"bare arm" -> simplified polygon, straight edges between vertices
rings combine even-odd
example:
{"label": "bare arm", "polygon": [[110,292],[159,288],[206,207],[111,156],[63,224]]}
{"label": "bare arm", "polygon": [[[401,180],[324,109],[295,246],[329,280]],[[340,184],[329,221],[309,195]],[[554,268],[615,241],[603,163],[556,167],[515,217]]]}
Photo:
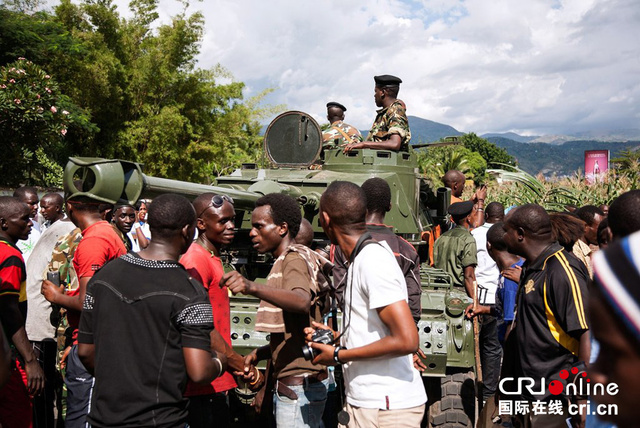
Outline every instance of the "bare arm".
{"label": "bare arm", "polygon": [[356,143],[352,143],[345,146],[344,151],[346,153],[354,149],[361,149],[365,148],[382,150],[386,150],[399,151],[402,144],[402,140],[399,134],[392,134],[389,138],[383,141],[377,142],[371,141],[367,141]]}
{"label": "bare arm", "polygon": [[27,377],[27,387],[30,394],[35,395],[39,394],[44,386],[44,374],[38,362],[24,327],[24,320],[20,311],[18,303],[18,296],[10,295],[0,296],[0,320],[6,328],[7,334],[11,337],[11,341],[24,360]]}
{"label": "bare arm", "polygon": [[[339,359],[341,363],[385,356],[392,357],[413,354],[418,348],[418,333],[408,305],[406,301],[402,300],[378,309],[379,317],[391,332],[388,336],[364,346],[351,349],[344,349],[339,351]],[[333,358],[334,346],[310,342],[310,346],[320,351],[320,355],[313,360],[313,364],[336,365]]]}
{"label": "bare arm", "polygon": [[214,329],[211,333],[211,347],[212,351],[218,352],[224,354],[227,359],[228,363],[228,367],[229,371],[240,371],[244,370],[244,357],[235,352],[231,346],[225,341],[218,331]]}
{"label": "bare arm", "polygon": [[291,290],[279,289],[250,281],[236,271],[232,271],[224,274],[220,283],[221,287],[226,285],[234,295],[239,293],[252,295],[284,310],[288,312],[299,313],[309,313],[311,302],[310,294],[301,289],[295,289]]}
{"label": "bare arm", "polygon": [[0,321],[0,390],[10,376],[11,370],[10,366],[11,360],[11,353],[8,342],[4,334],[2,324]]}
{"label": "bare arm", "polygon": [[578,358],[579,361],[583,361],[589,366],[591,346],[590,333],[588,330],[582,333],[579,339],[579,343]]}
{"label": "bare arm", "polygon": [[68,295],[63,292],[64,286],[56,286],[56,285],[47,280],[43,280],[41,291],[45,298],[50,302],[71,310],[81,311],[86,292],[86,287],[91,277],[84,277],[79,279],[78,295],[72,296]]}
{"label": "bare arm", "polygon": [[476,280],[475,273],[475,266],[465,266],[464,269],[464,283],[466,291],[469,296],[473,298],[475,291],[475,284]]}
{"label": "bare arm", "polygon": [[149,241],[143,233],[141,227],[137,227],[135,231],[138,242],[139,247],[140,249],[144,249],[148,247],[149,243]]}
{"label": "bare arm", "polygon": [[91,375],[94,375],[95,348],[95,344],[78,343],[78,355],[82,363],[87,370]]}
{"label": "bare arm", "polygon": [[[223,354],[219,354],[215,357],[213,357],[210,351],[194,348],[183,348],[183,353],[187,374],[192,381],[199,384],[208,384],[223,373],[226,369],[226,359]],[[215,358],[219,359],[222,364],[218,364],[215,360]]]}

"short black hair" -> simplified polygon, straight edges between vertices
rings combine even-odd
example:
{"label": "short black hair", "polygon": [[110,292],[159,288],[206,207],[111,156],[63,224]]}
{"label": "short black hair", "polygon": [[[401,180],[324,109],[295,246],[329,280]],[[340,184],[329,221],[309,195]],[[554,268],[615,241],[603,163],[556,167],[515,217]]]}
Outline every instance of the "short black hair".
{"label": "short black hair", "polygon": [[340,181],[334,181],[326,189],[321,198],[321,204],[323,211],[327,212],[333,223],[341,227],[361,224],[364,225],[366,216],[367,206],[367,199],[363,189],[352,182]]}
{"label": "short black hair", "polygon": [[397,99],[399,91],[399,85],[395,85],[397,86],[390,86],[380,87],[389,97]]}
{"label": "short black hair", "polygon": [[384,179],[377,177],[366,180],[361,186],[365,194],[367,203],[366,207],[368,212],[375,212],[385,214],[389,209],[391,202],[391,190],[389,184]]}
{"label": "short black hair", "polygon": [[504,240],[505,231],[503,222],[499,222],[492,225],[487,232],[486,240],[491,244],[492,248],[498,251],[508,251],[506,243]]}
{"label": "short black hair", "polygon": [[41,199],[41,201],[46,199],[50,199],[54,204],[58,204],[62,210],[64,207],[64,198],[60,194],[55,192],[51,192],[44,195]]}
{"label": "short black hair", "polygon": [[640,215],[637,214],[640,212],[640,190],[632,190],[621,195],[610,204],[608,217],[610,229],[615,239],[624,237],[640,230]]}
{"label": "short black hair", "polygon": [[33,187],[27,186],[24,186],[17,188],[14,190],[13,197],[17,198],[21,200],[28,194],[33,194],[38,195],[38,194],[37,190]]}
{"label": "short black hair", "polygon": [[151,233],[154,237],[158,236],[167,238],[173,236],[181,230],[185,225],[193,225],[196,220],[196,214],[192,205],[188,199],[180,195],[172,194],[163,194],[154,199],[154,203],[149,206],[148,221]]}
{"label": "short black hair", "polygon": [[588,225],[590,226],[594,224],[596,214],[604,218],[604,212],[598,207],[594,205],[587,205],[582,207],[581,207],[574,212],[575,215],[582,220]]}
{"label": "short black hair", "polygon": [[500,218],[500,219],[504,218],[504,205],[499,202],[490,202],[485,208],[485,214],[486,214],[488,218]]}
{"label": "short black hair", "polygon": [[535,204],[525,204],[512,210],[504,221],[512,226],[521,228],[531,235],[539,237],[549,237],[552,233],[551,221],[549,215],[542,206]]}
{"label": "short black hair", "polygon": [[259,198],[254,205],[257,207],[266,206],[270,206],[270,214],[275,224],[287,223],[290,237],[294,238],[297,236],[302,218],[300,207],[297,201],[290,196],[278,193],[270,193]]}
{"label": "short black hair", "polygon": [[16,197],[8,196],[0,196],[0,218],[8,219],[26,207],[28,208],[27,204],[22,201]]}

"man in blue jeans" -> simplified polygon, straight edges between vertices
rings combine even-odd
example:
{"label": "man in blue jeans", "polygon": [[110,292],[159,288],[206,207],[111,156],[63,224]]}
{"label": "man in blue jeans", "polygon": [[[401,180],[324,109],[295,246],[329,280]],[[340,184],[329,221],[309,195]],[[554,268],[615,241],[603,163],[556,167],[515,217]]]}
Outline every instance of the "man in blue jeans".
{"label": "man in blue jeans", "polygon": [[322,261],[315,251],[294,242],[302,219],[299,205],[293,198],[280,194],[268,194],[258,200],[252,215],[252,227],[250,235],[254,248],[260,253],[272,253],[276,259],[264,285],[247,280],[236,271],[226,273],[221,280],[220,286],[226,285],[233,294],[243,293],[262,299],[256,317],[256,330],[270,333],[270,344],[252,351],[245,359],[245,371],[261,360],[272,358],[275,383],[274,400],[277,427],[320,427],[328,390],[327,367],[315,365],[304,358],[302,349],[305,344],[304,328],[311,326],[311,321],[321,321],[323,308],[328,308],[319,290],[324,278],[320,265]]}

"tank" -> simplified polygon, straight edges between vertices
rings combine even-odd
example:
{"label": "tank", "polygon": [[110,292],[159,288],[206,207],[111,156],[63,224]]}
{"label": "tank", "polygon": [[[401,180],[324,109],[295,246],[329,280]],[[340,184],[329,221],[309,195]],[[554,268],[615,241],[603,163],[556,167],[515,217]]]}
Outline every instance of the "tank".
{"label": "tank", "polygon": [[[164,193],[177,193],[192,199],[205,192],[224,194],[234,198],[236,213],[236,239],[223,255],[226,269],[237,269],[251,280],[264,281],[273,262],[269,255],[260,255],[252,247],[249,237],[251,214],[255,201],[262,195],[275,192],[288,194],[298,200],[304,217],[314,226],[314,244],[323,245],[328,242],[318,221],[319,200],[324,190],[335,180],[350,181],[359,185],[371,177],[380,177],[387,181],[392,191],[392,208],[385,218],[385,223],[393,226],[395,232],[415,246],[421,256],[422,314],[419,324],[420,347],[426,356],[424,363],[427,367],[423,374],[429,398],[429,426],[472,426],[475,409],[474,390],[474,343],[472,323],[464,317],[464,310],[470,301],[464,290],[454,288],[448,273],[428,267],[428,243],[421,238],[445,212],[448,205],[446,188],[432,192],[420,176],[415,153],[367,149],[354,150],[344,155],[341,148],[323,148],[321,128],[310,115],[295,110],[278,115],[268,127],[264,139],[264,156],[269,168],[260,168],[255,164],[246,164],[229,175],[218,177],[212,185],[189,183],[148,176],[144,174],[142,165],[129,161],[91,158],[70,158],[63,175],[66,194],[83,195],[109,203],[127,199],[132,204],[143,198],[152,198]],[[244,355],[268,342],[268,334],[253,331],[258,302],[254,297],[236,296],[231,298],[231,333],[234,350]],[[73,184],[78,178],[84,180],[81,190]]]}

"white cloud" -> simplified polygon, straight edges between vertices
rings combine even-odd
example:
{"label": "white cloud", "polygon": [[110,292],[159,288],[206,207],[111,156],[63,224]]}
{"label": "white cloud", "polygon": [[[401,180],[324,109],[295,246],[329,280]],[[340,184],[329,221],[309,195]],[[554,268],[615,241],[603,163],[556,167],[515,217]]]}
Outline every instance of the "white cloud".
{"label": "white cloud", "polygon": [[[538,134],[620,128],[638,128],[637,120],[640,114],[640,43],[640,10],[636,0],[465,0],[379,0],[375,1],[299,0],[207,0],[191,5],[192,10],[202,10],[207,21],[199,66],[208,68],[220,63],[239,80],[247,83],[248,95],[258,93],[266,87],[278,88],[267,98],[269,102],[308,112],[323,122],[326,101],[335,100],[348,106],[347,121],[361,129],[368,129],[374,117],[373,74],[395,74],[404,80],[399,96],[407,103],[409,114],[451,125],[462,131],[486,132],[523,131]],[[175,0],[160,0],[160,11],[164,20],[181,9]]]}

